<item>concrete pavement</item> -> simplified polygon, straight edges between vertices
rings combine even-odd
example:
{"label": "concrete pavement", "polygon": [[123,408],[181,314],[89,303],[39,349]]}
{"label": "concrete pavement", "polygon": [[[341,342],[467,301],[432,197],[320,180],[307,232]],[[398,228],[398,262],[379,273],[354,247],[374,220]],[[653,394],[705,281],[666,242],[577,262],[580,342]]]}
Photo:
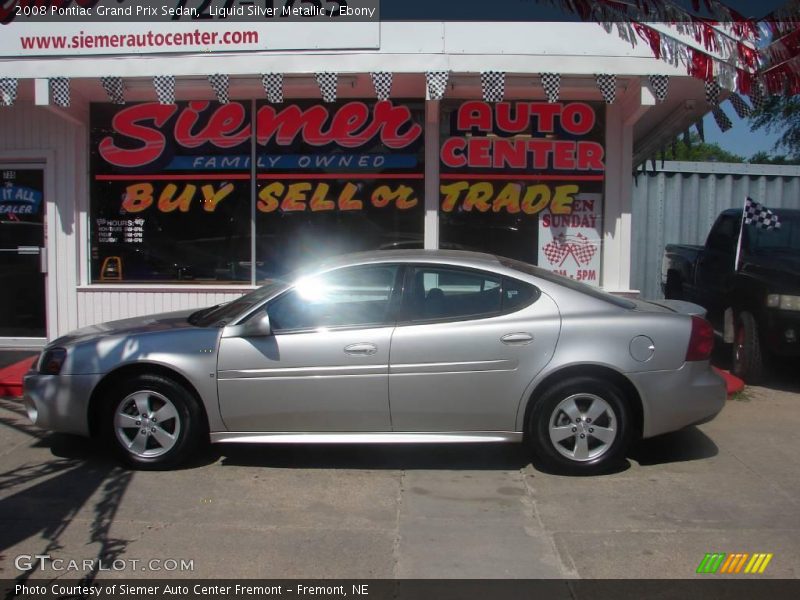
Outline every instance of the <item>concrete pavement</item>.
{"label": "concrete pavement", "polygon": [[[2,577],[18,577],[17,556],[48,554],[56,558],[123,567],[89,574],[101,578],[129,577],[434,578],[694,578],[696,568],[706,552],[774,552],[774,557],[763,577],[800,577],[800,480],[797,476],[796,433],[800,428],[800,397],[786,384],[786,391],[750,387],[745,398],[729,401],[723,413],[712,423],[641,443],[631,454],[628,467],[604,477],[561,477],[536,470],[523,447],[511,445],[386,447],[382,446],[221,446],[199,458],[190,468],[172,472],[130,472],[120,469],[89,441],[45,433],[27,425],[17,402],[0,400],[0,545]],[[32,577],[72,577],[51,567],[31,573]],[[166,570],[168,561],[192,561],[192,571]]]}

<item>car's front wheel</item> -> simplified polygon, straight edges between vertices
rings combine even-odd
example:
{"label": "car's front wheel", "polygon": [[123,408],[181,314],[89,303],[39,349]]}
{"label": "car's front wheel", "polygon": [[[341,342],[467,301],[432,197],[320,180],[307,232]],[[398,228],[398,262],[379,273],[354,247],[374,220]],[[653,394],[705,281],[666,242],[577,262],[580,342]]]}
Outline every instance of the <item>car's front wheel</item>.
{"label": "car's front wheel", "polygon": [[183,386],[169,378],[156,375],[140,375],[124,380],[107,408],[104,420],[106,438],[111,443],[120,459],[129,466],[139,469],[163,469],[175,466],[186,460],[201,443],[203,435],[203,417],[197,401]]}
{"label": "car's front wheel", "polygon": [[535,453],[542,463],[554,471],[573,474],[598,474],[612,469],[624,459],[632,437],[632,426],[630,412],[623,393],[613,384],[605,380],[592,377],[574,377],[549,387],[536,402],[530,414],[528,434]]}

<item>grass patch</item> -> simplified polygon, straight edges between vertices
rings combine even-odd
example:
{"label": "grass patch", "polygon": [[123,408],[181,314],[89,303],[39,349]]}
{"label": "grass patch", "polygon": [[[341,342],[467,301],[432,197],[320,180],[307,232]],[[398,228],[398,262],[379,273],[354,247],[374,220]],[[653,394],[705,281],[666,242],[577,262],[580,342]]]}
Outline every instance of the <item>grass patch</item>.
{"label": "grass patch", "polygon": [[744,402],[751,402],[752,398],[750,390],[746,386],[745,388],[729,396],[729,400]]}

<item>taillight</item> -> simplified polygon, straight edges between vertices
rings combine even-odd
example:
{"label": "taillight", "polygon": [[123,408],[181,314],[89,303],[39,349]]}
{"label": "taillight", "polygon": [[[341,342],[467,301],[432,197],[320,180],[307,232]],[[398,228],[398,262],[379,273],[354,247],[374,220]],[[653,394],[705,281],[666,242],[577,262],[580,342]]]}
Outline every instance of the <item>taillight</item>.
{"label": "taillight", "polygon": [[710,323],[701,317],[693,316],[692,323],[691,334],[686,354],[685,361],[698,361],[707,360],[710,356],[713,350],[714,342],[714,331]]}

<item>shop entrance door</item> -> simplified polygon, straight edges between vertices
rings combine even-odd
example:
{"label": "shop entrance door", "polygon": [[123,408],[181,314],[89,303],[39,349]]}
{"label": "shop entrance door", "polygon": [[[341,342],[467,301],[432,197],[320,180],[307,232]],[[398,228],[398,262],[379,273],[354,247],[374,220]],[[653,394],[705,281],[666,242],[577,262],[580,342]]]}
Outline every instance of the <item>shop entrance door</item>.
{"label": "shop entrance door", "polygon": [[0,346],[17,345],[36,345],[36,338],[46,338],[45,282],[44,183],[44,166],[0,165],[0,299]]}

